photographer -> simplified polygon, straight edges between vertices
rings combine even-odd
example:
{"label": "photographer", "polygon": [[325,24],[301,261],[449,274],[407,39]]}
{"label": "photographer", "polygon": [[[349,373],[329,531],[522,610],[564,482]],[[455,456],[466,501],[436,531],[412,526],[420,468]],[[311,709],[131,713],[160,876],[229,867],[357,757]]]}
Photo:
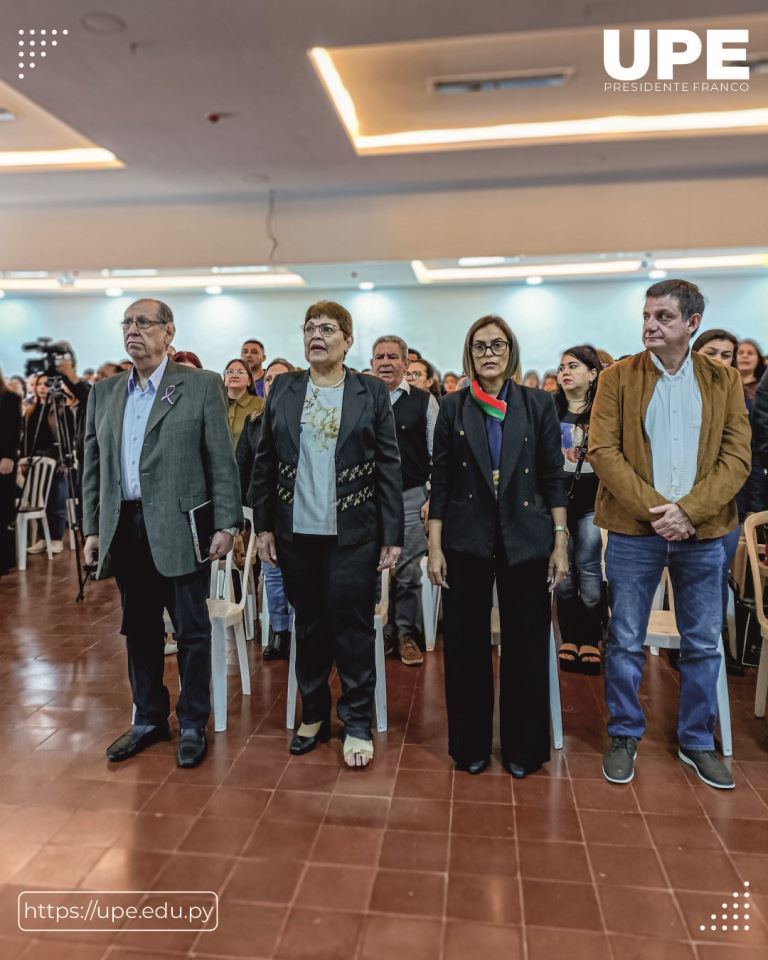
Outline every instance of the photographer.
{"label": "photographer", "polygon": [[22,420],[21,411],[21,401],[17,393],[6,384],[0,370],[0,577],[8,573],[15,565],[15,551],[14,536],[11,527],[13,521],[16,490],[15,479]]}
{"label": "photographer", "polygon": [[[32,397],[24,407],[23,440],[22,449],[24,457],[50,457],[57,460],[60,450],[58,431],[53,405],[45,403],[48,392],[48,377],[40,373],[34,380]],[[66,475],[57,468],[49,494],[46,510],[53,553],[60,553],[63,548],[63,538],[67,517],[66,510],[67,492]],[[66,428],[72,438],[75,434],[75,415],[68,404],[62,408]],[[28,549],[29,554],[42,553],[46,548],[45,540],[39,540]]]}

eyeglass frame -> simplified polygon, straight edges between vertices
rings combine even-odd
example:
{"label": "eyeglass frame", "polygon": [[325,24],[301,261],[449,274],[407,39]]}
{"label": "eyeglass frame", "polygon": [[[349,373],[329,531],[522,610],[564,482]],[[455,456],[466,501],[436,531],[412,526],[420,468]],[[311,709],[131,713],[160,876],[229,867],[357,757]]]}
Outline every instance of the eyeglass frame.
{"label": "eyeglass frame", "polygon": [[[493,357],[501,357],[511,349],[511,342],[507,339],[498,338],[490,342],[480,341],[473,341],[470,345],[470,350],[474,358],[479,359],[486,357],[489,351]],[[500,352],[494,351],[494,345],[502,344],[503,346]],[[477,348],[481,348],[483,352],[478,352]]]}
{"label": "eyeglass frame", "polygon": [[[310,320],[300,326],[304,337],[313,336],[316,332],[320,335],[322,339],[327,340],[331,338],[336,332],[343,332],[340,326],[329,323],[316,324]],[[322,333],[322,327],[328,328],[331,327],[333,328],[332,332]]]}
{"label": "eyeglass frame", "polygon": [[145,317],[135,317],[130,319],[124,318],[119,322],[123,332],[128,332],[134,324],[138,330],[147,330],[156,325],[167,325],[169,321],[161,320],[150,320]]}

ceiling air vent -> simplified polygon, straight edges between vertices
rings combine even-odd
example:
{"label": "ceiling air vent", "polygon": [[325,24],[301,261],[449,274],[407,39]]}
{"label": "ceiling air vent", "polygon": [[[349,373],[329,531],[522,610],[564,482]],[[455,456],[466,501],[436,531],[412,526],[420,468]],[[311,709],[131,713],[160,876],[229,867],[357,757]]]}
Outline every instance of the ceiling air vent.
{"label": "ceiling air vent", "polygon": [[16,119],[14,113],[8,109],[0,106],[0,121],[11,121]]}
{"label": "ceiling air vent", "polygon": [[559,87],[568,83],[574,73],[573,68],[554,68],[549,69],[455,76],[430,78],[428,82],[431,92],[442,95],[471,94],[548,87]]}

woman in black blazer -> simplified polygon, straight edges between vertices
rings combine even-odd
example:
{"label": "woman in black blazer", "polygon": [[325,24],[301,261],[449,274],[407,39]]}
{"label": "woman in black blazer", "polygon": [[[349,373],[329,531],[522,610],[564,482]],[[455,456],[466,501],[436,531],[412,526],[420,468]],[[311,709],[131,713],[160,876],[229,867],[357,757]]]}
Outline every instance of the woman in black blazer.
{"label": "woman in black blazer", "polygon": [[566,499],[559,424],[552,399],[546,392],[519,386],[519,347],[510,327],[500,317],[486,316],[472,324],[464,344],[464,370],[472,385],[444,398],[435,429],[429,521],[429,575],[432,583],[443,587],[445,680],[449,731],[449,752],[459,768],[477,775],[487,767],[491,751],[494,701],[490,621],[494,580],[497,586],[503,655],[500,661],[500,724],[502,761],[506,771],[519,778],[540,768],[549,758],[548,650],[552,591],[567,573]]}
{"label": "woman in black blazer", "polygon": [[331,694],[327,680],[335,660],[343,689],[336,709],[342,722],[343,755],[348,766],[365,767],[373,756],[371,725],[375,681],[374,632],[373,621],[379,572],[395,565],[402,545],[404,521],[399,451],[388,390],[381,380],[353,373],[342,363],[352,343],[352,318],[345,308],[333,302],[319,302],[308,309],[303,328],[308,371],[282,374],[272,386],[264,412],[249,497],[259,538],[259,556],[264,564],[280,564],[288,598],[295,610],[297,679],[302,698],[302,723],[290,745],[291,754],[304,754],[330,737]]}
{"label": "woman in black blazer", "polygon": [[7,574],[16,565],[15,554],[14,534],[11,528],[15,512],[16,480],[16,472],[22,427],[21,399],[16,392],[7,386],[0,371],[0,576]]}

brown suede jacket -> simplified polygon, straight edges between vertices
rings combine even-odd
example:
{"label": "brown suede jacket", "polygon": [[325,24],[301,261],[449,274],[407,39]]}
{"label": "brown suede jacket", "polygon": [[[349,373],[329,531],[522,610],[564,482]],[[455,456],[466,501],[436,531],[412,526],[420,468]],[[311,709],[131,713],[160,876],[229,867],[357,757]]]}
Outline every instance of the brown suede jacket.
{"label": "brown suede jacket", "polygon": [[[644,426],[645,416],[660,374],[646,350],[614,364],[600,375],[598,389],[591,415],[589,433],[589,460],[600,480],[594,522],[601,528],[628,535],[647,535],[653,533],[649,508],[669,502],[653,486],[653,474],[650,442]],[[751,433],[738,372],[734,368],[718,365],[699,353],[693,353],[692,361],[701,396],[702,416],[695,485],[678,503],[689,518],[699,539],[719,538],[736,527],[737,515],[734,498],[749,476],[751,461]]]}

